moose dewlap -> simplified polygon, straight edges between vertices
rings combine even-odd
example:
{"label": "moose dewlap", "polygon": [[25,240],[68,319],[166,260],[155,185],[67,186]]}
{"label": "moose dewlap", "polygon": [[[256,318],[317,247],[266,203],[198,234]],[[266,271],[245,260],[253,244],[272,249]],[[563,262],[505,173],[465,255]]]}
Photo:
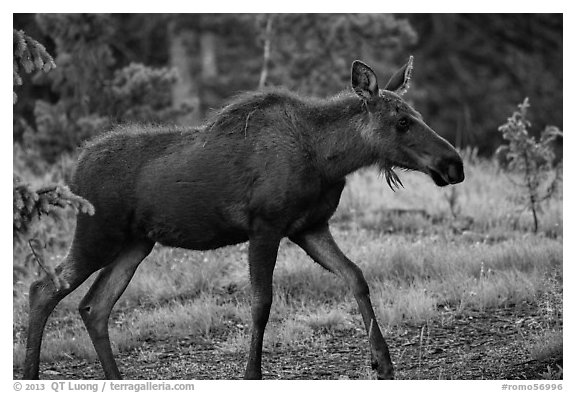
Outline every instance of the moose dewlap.
{"label": "moose dewlap", "polygon": [[38,378],[41,342],[46,321],[57,303],[99,269],[99,275],[78,307],[108,380],[122,377],[112,354],[108,331],[108,321],[112,308],[124,291],[142,260],[150,253],[155,243],[194,250],[206,250],[249,241],[249,268],[252,296],[252,333],[245,378],[261,378],[262,341],[272,302],[272,277],[281,238],[287,237],[302,248],[315,262],[345,279],[352,289],[366,328],[374,368],[381,379],[393,379],[393,368],[388,349],[377,322],[369,296],[369,288],[360,269],[342,253],[331,236],[328,223],[338,204],[348,174],[366,166],[377,165],[382,169],[391,188],[401,183],[393,168],[415,170],[428,174],[438,186],[458,183],[464,180],[462,160],[453,147],[424,123],[421,116],[402,99],[412,72],[412,57],[381,90],[372,68],[359,61],[353,62],[351,76],[352,90],[327,99],[304,98],[287,91],[275,89],[243,94],[215,114],[199,129],[140,126],[136,125],[121,127],[86,144],[80,157],[71,187],[74,192],[90,201],[95,209],[95,215],[79,214],[73,241],[68,254],[55,271],[66,285],[56,288],[48,276],[31,284],[29,325],[24,373],[24,379]]}

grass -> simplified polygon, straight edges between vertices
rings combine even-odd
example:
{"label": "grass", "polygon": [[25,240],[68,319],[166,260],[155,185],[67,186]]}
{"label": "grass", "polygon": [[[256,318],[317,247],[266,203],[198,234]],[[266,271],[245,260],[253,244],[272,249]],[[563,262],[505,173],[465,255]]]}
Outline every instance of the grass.
{"label": "grass", "polygon": [[541,374],[542,379],[549,380],[562,380],[563,378],[563,369],[561,366],[557,365],[554,368],[549,366],[547,366],[547,371]]}
{"label": "grass", "polygon": [[[335,238],[344,252],[361,267],[369,282],[372,301],[381,326],[386,330],[406,323],[419,324],[441,316],[441,309],[462,313],[530,302],[537,305],[546,322],[526,338],[526,345],[534,358],[557,355],[562,348],[562,197],[549,201],[541,215],[541,233],[532,235],[530,217],[519,213],[512,201],[515,191],[506,175],[492,162],[469,158],[466,167],[467,180],[453,190],[437,188],[424,174],[408,173],[401,176],[406,189],[392,193],[374,170],[367,170],[351,175],[332,225]],[[140,267],[130,285],[115,307],[110,323],[111,339],[115,351],[135,350],[143,340],[174,336],[225,337],[218,345],[223,351],[244,353],[249,345],[250,307],[247,261],[247,246],[243,244],[208,252],[194,252],[158,246]],[[302,250],[285,239],[280,247],[274,281],[274,303],[264,345],[270,350],[276,345],[321,345],[321,338],[339,329],[362,326],[355,302],[346,284],[311,261]],[[64,358],[95,358],[95,354],[77,311],[77,305],[91,283],[92,278],[60,303],[49,322],[42,352],[43,362]],[[14,285],[13,314],[14,366],[22,366],[27,318],[27,287],[35,278],[34,267],[29,275],[17,277]],[[44,223],[47,233],[56,233],[58,238],[50,242],[46,254],[54,263],[64,255],[71,236],[74,221],[69,217],[60,223]],[[14,249],[14,265],[21,264],[27,250],[17,245]]]}
{"label": "grass", "polygon": [[532,358],[538,360],[544,360],[553,357],[562,356],[563,352],[563,336],[561,330],[546,330],[531,337],[530,353]]}

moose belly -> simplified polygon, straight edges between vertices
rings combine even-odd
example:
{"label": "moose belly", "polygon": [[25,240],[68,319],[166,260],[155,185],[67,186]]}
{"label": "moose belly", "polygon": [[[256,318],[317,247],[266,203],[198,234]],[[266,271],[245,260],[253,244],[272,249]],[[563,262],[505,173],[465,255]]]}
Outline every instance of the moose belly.
{"label": "moose belly", "polygon": [[167,231],[163,228],[159,227],[155,227],[148,233],[148,237],[161,244],[166,246],[183,248],[193,250],[211,250],[230,245],[241,243],[248,240],[248,235],[239,231],[232,231],[228,230],[222,231],[205,231],[201,232],[195,231],[184,231],[182,227],[175,230]]}
{"label": "moose belly", "polygon": [[151,211],[143,214],[139,227],[141,232],[149,239],[167,246],[198,250],[207,250],[248,241],[247,230],[239,222],[235,222],[226,216],[225,212],[218,212],[211,209],[197,209],[190,206],[188,211],[172,211],[168,209]]}

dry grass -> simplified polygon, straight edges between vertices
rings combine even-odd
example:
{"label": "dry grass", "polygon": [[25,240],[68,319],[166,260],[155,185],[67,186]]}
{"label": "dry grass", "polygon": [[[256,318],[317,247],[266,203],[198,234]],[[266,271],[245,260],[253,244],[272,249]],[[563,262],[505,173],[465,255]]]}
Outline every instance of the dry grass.
{"label": "dry grass", "polygon": [[561,356],[563,353],[563,334],[561,330],[545,330],[540,333],[541,334],[533,335],[530,339],[529,351],[532,358],[538,360],[544,360],[553,357]]}

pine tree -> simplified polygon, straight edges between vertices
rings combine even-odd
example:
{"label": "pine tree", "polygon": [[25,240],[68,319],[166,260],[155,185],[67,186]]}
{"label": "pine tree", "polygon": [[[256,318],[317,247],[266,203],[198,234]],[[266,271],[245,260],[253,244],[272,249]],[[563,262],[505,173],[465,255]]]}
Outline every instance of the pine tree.
{"label": "pine tree", "polygon": [[45,77],[43,81],[58,97],[56,103],[38,99],[35,106],[36,131],[25,135],[25,143],[35,146],[46,161],[53,163],[64,152],[73,152],[85,140],[109,128],[114,124],[125,122],[172,122],[181,114],[187,111],[187,107],[173,108],[170,92],[172,87],[178,80],[177,73],[167,67],[155,68],[134,62],[120,67],[112,44],[117,40],[119,20],[115,16],[103,14],[37,14],[36,19],[39,27],[54,41],[58,68]]}
{"label": "pine tree", "polygon": [[13,174],[13,238],[14,242],[19,242],[27,238],[33,232],[35,220],[44,215],[54,217],[58,216],[60,209],[71,207],[77,211],[88,214],[94,214],[94,208],[88,201],[72,193],[67,186],[59,184],[50,184],[37,188],[26,182],[18,174]]}
{"label": "pine tree", "polygon": [[[52,56],[48,53],[43,45],[26,34],[21,30],[18,31],[13,28],[13,86],[19,86],[23,83],[20,75],[21,69],[27,73],[31,73],[37,71],[41,71],[48,72],[56,67]],[[15,105],[17,99],[17,94],[13,91],[13,100]]]}
{"label": "pine tree", "polygon": [[[35,219],[43,215],[56,215],[59,209],[71,206],[78,210],[92,214],[93,208],[90,203],[74,194],[64,185],[52,184],[38,188],[34,188],[17,174],[13,174],[13,238],[15,242],[19,241],[30,234]],[[13,63],[13,82],[14,86],[22,85],[22,79],[19,73],[22,69],[28,73],[39,71],[48,72],[57,67],[53,59],[42,44],[25,34],[22,30],[18,31],[13,29],[14,42]],[[18,97],[14,92],[14,104]]]}
{"label": "pine tree", "polygon": [[[48,216],[58,218],[62,210],[69,207],[87,214],[94,214],[94,208],[88,201],[72,193],[67,186],[56,184],[50,184],[37,188],[22,179],[18,174],[13,173],[13,240],[15,244],[28,240],[31,252],[26,259],[35,259],[42,267],[55,281],[55,285],[60,285],[60,281],[56,277],[52,269],[45,263],[42,252],[41,241],[36,238],[42,236],[35,229],[35,223],[41,216]],[[28,73],[39,71],[48,72],[56,67],[53,59],[42,44],[27,35],[22,31],[14,30],[13,73],[13,82],[14,86],[22,85],[22,79],[19,73],[22,69]],[[23,269],[21,266],[15,266],[13,271],[22,273]],[[18,97],[14,91],[14,105]]]}
{"label": "pine tree", "polygon": [[[546,124],[555,124],[562,129],[563,115],[562,95],[563,67],[563,49],[562,14],[412,14],[406,16],[421,38],[413,53],[418,64],[416,82],[425,89],[420,95],[413,95],[416,106],[425,118],[433,120],[435,130],[459,147],[471,146],[479,148],[480,156],[491,156],[501,142],[501,136],[497,129],[500,124],[515,108],[510,103],[520,102],[528,95],[533,105],[530,110],[532,122],[537,129],[544,129]],[[557,147],[556,154],[560,155],[562,150]]]}
{"label": "pine tree", "polygon": [[[382,74],[396,68],[395,62],[404,62],[408,56],[401,50],[416,43],[417,35],[407,20],[391,14],[280,14],[275,16],[271,36],[269,83],[275,85],[283,85],[301,92],[321,96],[335,93],[348,87],[349,83],[349,68],[354,59],[362,59]],[[261,31],[266,29],[266,19],[261,19]]]}

